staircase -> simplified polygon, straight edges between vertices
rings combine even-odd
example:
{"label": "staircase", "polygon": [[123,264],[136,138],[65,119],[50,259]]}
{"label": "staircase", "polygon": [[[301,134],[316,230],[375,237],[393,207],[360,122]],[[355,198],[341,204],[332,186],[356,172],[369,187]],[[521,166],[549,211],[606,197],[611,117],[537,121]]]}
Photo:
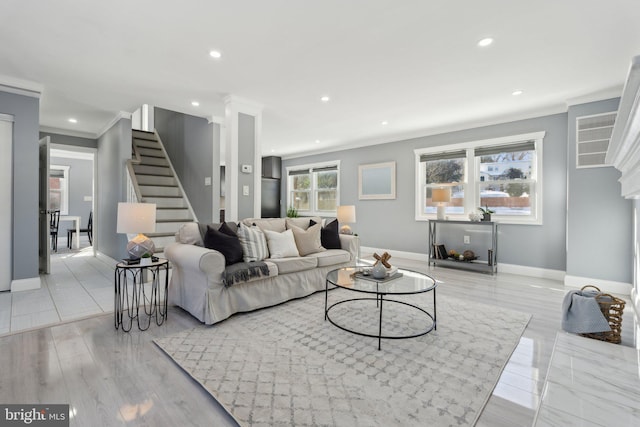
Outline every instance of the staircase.
{"label": "staircase", "polygon": [[156,233],[146,233],[146,236],[152,239],[156,248],[156,253],[162,255],[165,245],[175,241],[175,234],[184,223],[197,220],[179,182],[163,147],[156,133],[132,130],[132,140],[133,159],[128,164],[130,181],[129,202],[155,203],[157,207],[156,216]]}

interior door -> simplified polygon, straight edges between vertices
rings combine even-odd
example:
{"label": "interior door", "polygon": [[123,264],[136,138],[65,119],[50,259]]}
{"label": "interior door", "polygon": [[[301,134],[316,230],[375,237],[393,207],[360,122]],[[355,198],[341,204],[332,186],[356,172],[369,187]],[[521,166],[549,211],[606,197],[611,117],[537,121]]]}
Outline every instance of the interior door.
{"label": "interior door", "polygon": [[39,267],[40,273],[49,274],[50,270],[49,217],[48,213],[49,203],[49,176],[50,162],[49,158],[50,142],[50,138],[47,136],[39,141]]}
{"label": "interior door", "polygon": [[8,115],[0,114],[0,207],[0,229],[9,231],[4,233],[4,238],[0,240],[0,291],[10,290],[12,279],[12,253],[13,233],[9,230],[12,230],[12,218],[13,214],[12,203],[13,186],[12,169],[13,158],[12,154],[13,142],[13,117]]}

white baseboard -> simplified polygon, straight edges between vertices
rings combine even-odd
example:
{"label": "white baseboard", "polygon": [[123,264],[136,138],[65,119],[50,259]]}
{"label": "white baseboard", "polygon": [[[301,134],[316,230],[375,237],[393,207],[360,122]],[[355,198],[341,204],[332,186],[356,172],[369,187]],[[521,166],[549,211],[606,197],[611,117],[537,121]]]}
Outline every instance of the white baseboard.
{"label": "white baseboard", "polygon": [[23,279],[13,280],[11,284],[11,292],[16,292],[30,290],[41,289],[41,280],[39,276],[37,277]]}
{"label": "white baseboard", "polygon": [[[498,263],[498,273],[504,273],[515,274],[530,277],[541,278],[563,282],[565,287],[574,288],[580,288],[585,285],[590,284],[598,287],[601,291],[611,293],[626,295],[631,295],[632,285],[628,283],[566,275],[565,271],[548,269],[519,265]],[[428,254],[401,251],[361,246],[360,254],[369,254],[376,253],[381,254],[386,251],[395,257],[428,263]],[[640,313],[640,294],[634,302],[638,313]]]}
{"label": "white baseboard", "polygon": [[[532,277],[543,278],[554,280],[563,281],[565,275],[564,271],[544,269],[540,268],[508,264],[498,264],[498,272],[508,273]],[[386,249],[369,247],[361,247],[361,254],[376,253],[381,254],[386,251],[395,257],[428,263],[428,254],[421,253],[417,253]]]}
{"label": "white baseboard", "polygon": [[631,291],[633,287],[632,284],[628,283],[583,277],[566,275],[564,281],[565,287],[576,288],[581,288],[586,285],[592,285],[598,287],[602,292],[619,294],[627,296],[631,295]]}
{"label": "white baseboard", "polygon": [[564,271],[519,265],[498,263],[498,272],[514,274],[537,278],[541,278],[560,281],[560,282],[564,281],[565,275]]}
{"label": "white baseboard", "polygon": [[385,252],[389,252],[392,256],[409,260],[420,261],[428,262],[428,254],[408,252],[395,250],[386,249],[369,247],[361,246],[360,250],[360,254],[376,253],[381,254]]}

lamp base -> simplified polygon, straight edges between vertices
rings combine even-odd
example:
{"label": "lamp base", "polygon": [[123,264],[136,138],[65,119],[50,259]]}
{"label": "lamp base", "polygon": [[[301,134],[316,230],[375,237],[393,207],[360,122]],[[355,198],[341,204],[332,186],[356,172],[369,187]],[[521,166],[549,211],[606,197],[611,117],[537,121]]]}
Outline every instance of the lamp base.
{"label": "lamp base", "polygon": [[135,259],[141,258],[143,255],[147,254],[152,255],[155,250],[155,246],[152,240],[143,234],[139,234],[127,243],[127,250],[131,257]]}
{"label": "lamp base", "polygon": [[437,220],[444,220],[445,218],[445,214],[446,206],[442,204],[439,204],[437,207]]}
{"label": "lamp base", "polygon": [[345,234],[352,235],[353,233],[351,229],[348,225],[344,224],[340,229],[340,234]]}

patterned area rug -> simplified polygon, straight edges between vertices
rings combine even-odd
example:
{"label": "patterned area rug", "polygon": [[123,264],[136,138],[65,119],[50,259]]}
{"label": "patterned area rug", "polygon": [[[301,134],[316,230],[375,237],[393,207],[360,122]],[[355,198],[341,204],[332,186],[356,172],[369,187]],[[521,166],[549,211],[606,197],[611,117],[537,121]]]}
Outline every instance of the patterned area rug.
{"label": "patterned area rug", "polygon": [[[197,327],[155,341],[173,360],[218,400],[240,425],[253,426],[330,426],[445,426],[474,425],[530,318],[528,314],[437,295],[437,330],[421,337],[401,340],[382,339],[382,350],[377,350],[377,339],[355,335],[341,330],[324,320],[324,292],[306,298],[250,313],[236,315],[218,325]],[[363,332],[377,333],[378,311],[373,300],[338,305],[329,313],[335,322]],[[426,329],[431,321],[422,313],[405,305],[384,302],[383,334],[407,334]],[[431,293],[405,299],[432,312],[433,302]],[[329,291],[329,303],[358,296],[341,289]]]}

